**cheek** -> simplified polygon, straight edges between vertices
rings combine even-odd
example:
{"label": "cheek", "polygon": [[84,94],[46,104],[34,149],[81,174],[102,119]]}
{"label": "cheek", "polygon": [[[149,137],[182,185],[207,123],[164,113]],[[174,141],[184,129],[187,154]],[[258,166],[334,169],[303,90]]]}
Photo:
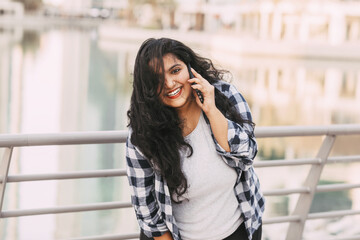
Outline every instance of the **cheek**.
{"label": "cheek", "polygon": [[191,98],[193,94],[193,90],[190,84],[188,82],[185,86],[184,84],[183,92],[184,90],[183,95],[185,98],[189,98],[189,97]]}
{"label": "cheek", "polygon": [[190,78],[188,72],[189,71],[184,71],[183,75],[182,73],[182,79],[181,77],[183,84],[189,84],[188,81]]}

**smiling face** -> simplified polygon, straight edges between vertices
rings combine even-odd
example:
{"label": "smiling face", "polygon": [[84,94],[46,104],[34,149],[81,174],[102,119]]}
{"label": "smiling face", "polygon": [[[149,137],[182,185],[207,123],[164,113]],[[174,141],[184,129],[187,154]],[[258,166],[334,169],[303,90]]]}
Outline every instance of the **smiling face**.
{"label": "smiling face", "polygon": [[165,73],[164,75],[165,79],[164,87],[160,93],[160,97],[163,103],[168,106],[175,108],[182,108],[192,103],[195,103],[192,91],[193,91],[190,84],[187,80],[189,80],[189,74],[188,69],[185,63],[180,60],[174,55],[169,53],[163,56],[163,60]]}

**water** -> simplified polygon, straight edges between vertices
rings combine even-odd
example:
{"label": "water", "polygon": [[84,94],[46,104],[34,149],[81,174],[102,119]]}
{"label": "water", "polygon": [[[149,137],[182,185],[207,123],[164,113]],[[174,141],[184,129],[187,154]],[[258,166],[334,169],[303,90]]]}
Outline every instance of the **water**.
{"label": "water", "polygon": [[[41,133],[72,131],[118,130],[126,128],[126,114],[130,92],[130,75],[119,75],[124,73],[125,64],[118,55],[102,51],[98,46],[92,31],[66,29],[40,32],[27,30],[23,34],[23,41],[13,44],[7,54],[10,64],[1,63],[3,68],[9,68],[7,76],[1,79],[2,86],[8,86],[9,92],[2,112],[6,114],[8,120],[2,127],[2,132]],[[51,207],[57,205],[67,205],[105,201],[129,201],[129,195],[122,190],[127,187],[126,179],[114,178],[115,179],[51,181],[16,184],[10,184],[6,194],[12,195],[6,204],[7,209]],[[15,153],[9,173],[41,173],[83,170],[124,168],[124,156],[123,145],[105,144],[107,145],[20,148]],[[126,216],[133,215],[133,209],[125,210],[81,213],[77,214],[63,214],[52,216],[23,217],[18,220],[18,239],[41,239],[64,238],[118,231],[136,231],[135,223],[124,228],[117,222]],[[33,221],[40,222],[37,226],[32,225]],[[19,194],[12,188],[18,188]],[[12,220],[8,220],[10,225]]]}
{"label": "water", "polygon": [[[1,116],[0,133],[41,133],[75,131],[126,130],[126,117],[131,91],[131,74],[136,51],[141,42],[110,44],[101,37],[96,29],[64,28],[40,30],[21,30],[19,36],[6,32],[0,32],[0,89],[1,95],[0,110]],[[257,126],[290,125],[321,125],[360,122],[360,73],[357,62],[347,61],[282,58],[267,58],[242,56],[194,45],[195,50],[212,59],[221,67],[228,69],[232,74],[232,81],[244,95],[250,105]],[[6,239],[59,239],[92,235],[135,232],[138,228],[131,209],[39,216],[3,220]],[[7,185],[5,209],[52,207],[104,201],[129,201],[127,178],[100,179],[32,182]],[[41,173],[120,168],[124,167],[124,144],[106,144],[102,145],[21,148],[15,150],[9,174],[20,174]],[[257,159],[301,158],[314,156],[322,142],[320,137],[305,138],[259,139],[260,150]],[[305,177],[309,167],[284,168],[257,169],[264,189],[300,186]],[[359,199],[359,193],[354,190],[331,195],[317,195],[312,211],[348,209],[353,206],[354,199]],[[322,178],[324,182],[356,182],[358,164],[343,164],[325,169]],[[268,197],[266,216],[287,215],[293,207],[294,197]],[[342,137],[337,140],[332,155],[358,154],[359,137]],[[271,239],[271,230],[278,227],[269,226],[264,229],[265,235]],[[324,199],[331,198],[332,202],[316,207]]]}

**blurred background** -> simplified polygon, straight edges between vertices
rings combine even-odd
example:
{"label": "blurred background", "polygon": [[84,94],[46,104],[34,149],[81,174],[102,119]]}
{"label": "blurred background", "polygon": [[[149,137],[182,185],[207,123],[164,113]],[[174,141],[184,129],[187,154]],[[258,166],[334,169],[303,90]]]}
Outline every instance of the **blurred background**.
{"label": "blurred background", "polygon": [[[149,37],[170,37],[184,42],[200,54],[213,60],[217,67],[231,71],[227,77],[248,100],[256,126],[303,125],[319,125],[360,123],[360,0],[267,0],[15,0],[0,0],[0,133],[44,133],[78,131],[124,130],[127,124],[126,114],[132,89],[131,83],[135,55],[142,42]],[[133,232],[139,230],[132,209],[11,218],[0,221],[0,238],[8,240],[29,240],[66,239],[84,236]],[[130,201],[127,178],[98,179],[32,182],[7,184],[4,210],[47,207],[106,201]],[[9,174],[49,173],[82,170],[124,168],[124,143],[83,146],[62,146],[19,148],[14,151]],[[323,138],[317,137],[302,138],[259,139],[259,152],[256,161],[265,160],[315,157]],[[305,227],[304,238],[323,239],[340,234],[351,235],[360,234],[360,216],[349,216],[336,219],[313,220]],[[257,169],[263,189],[301,186],[308,172],[309,166]],[[360,209],[360,190],[356,189],[345,191],[317,193],[310,212],[350,209]],[[357,182],[360,164],[349,163],[326,166],[321,177],[320,184]],[[298,196],[267,197],[265,217],[282,216],[292,212]],[[338,137],[331,155],[359,154],[360,137]],[[270,224],[263,227],[264,239],[284,240],[288,224]]]}

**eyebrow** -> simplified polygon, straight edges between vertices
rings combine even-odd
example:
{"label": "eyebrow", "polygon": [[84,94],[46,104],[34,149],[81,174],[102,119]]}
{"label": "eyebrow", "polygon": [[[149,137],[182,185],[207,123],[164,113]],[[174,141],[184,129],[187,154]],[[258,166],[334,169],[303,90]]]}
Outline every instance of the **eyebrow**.
{"label": "eyebrow", "polygon": [[182,65],[178,63],[176,64],[175,64],[168,69],[168,71],[170,71],[174,68],[178,66],[180,66]]}

